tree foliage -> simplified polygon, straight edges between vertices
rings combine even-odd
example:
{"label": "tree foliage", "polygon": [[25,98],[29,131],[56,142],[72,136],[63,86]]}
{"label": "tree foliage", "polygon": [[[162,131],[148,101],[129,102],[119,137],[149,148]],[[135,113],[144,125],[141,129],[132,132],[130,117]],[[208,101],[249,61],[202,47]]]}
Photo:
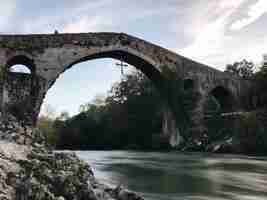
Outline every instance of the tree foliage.
{"label": "tree foliage", "polygon": [[254,87],[252,88],[251,95],[253,99],[253,101],[254,107],[261,108],[267,108],[267,93],[265,92],[267,87],[267,63],[263,63],[263,65],[261,66],[259,71],[255,73],[253,79],[254,77],[253,84],[254,82]]}
{"label": "tree foliage", "polygon": [[124,76],[120,82],[114,84],[106,97],[102,95],[98,95],[90,102],[80,106],[80,113],[68,119],[63,112],[62,116],[56,119],[53,126],[57,136],[56,147],[59,149],[129,149],[143,149],[160,148],[163,144],[160,143],[160,135],[162,127],[162,104],[160,96],[148,78],[146,78],[142,73],[136,72]]}
{"label": "tree foliage", "polygon": [[233,74],[241,77],[247,79],[252,77],[253,75],[254,70],[255,66],[253,63],[254,62],[250,62],[245,59],[243,59],[243,60],[239,62],[234,62],[236,63],[226,65],[226,67],[225,72]]}

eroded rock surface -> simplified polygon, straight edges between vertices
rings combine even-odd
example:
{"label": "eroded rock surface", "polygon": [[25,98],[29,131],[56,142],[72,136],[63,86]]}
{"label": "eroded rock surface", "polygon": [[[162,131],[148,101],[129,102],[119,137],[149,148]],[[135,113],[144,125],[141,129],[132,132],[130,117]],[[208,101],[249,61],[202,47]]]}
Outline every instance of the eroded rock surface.
{"label": "eroded rock surface", "polygon": [[[78,158],[75,154],[69,153],[57,153],[47,150],[42,143],[37,142],[35,130],[21,128],[14,118],[4,123],[1,120],[0,124],[1,129],[0,154],[0,200],[144,200],[136,194],[127,190],[122,187],[112,188],[98,182],[94,176],[92,169],[88,164]],[[26,135],[30,136],[28,140],[23,137]],[[3,131],[7,131],[5,136]]]}

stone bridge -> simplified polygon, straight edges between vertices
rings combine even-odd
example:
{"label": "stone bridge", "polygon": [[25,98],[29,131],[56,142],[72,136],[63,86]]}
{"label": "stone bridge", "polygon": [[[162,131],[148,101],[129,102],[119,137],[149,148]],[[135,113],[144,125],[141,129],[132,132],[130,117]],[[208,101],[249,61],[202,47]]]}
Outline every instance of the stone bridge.
{"label": "stone bridge", "polygon": [[[166,109],[163,126],[163,133],[170,138],[173,145],[179,141],[179,133],[183,133],[189,130],[199,130],[196,132],[201,132],[201,120],[203,120],[205,99],[209,95],[213,96],[224,111],[237,111],[246,109],[249,103],[245,101],[250,84],[249,82],[207,66],[196,62],[156,45],[135,37],[122,33],[81,33],[79,34],[45,34],[23,35],[0,35],[0,41],[1,91],[0,96],[1,104],[0,106],[2,113],[9,112],[25,123],[34,125],[38,116],[43,100],[47,92],[61,74],[76,64],[88,60],[102,58],[112,58],[124,61],[142,71],[154,84],[161,94],[166,104]],[[13,66],[19,64],[27,66],[31,72],[30,74],[13,73],[9,69]],[[192,103],[185,103],[189,95],[191,99]],[[78,77],[73,77],[73,85]]]}

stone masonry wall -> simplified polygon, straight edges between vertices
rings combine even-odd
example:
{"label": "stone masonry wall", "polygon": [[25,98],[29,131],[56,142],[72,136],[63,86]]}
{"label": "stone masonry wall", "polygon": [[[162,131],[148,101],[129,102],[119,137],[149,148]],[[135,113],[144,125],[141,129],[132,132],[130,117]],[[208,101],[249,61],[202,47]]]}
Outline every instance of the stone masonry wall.
{"label": "stone masonry wall", "polygon": [[[180,101],[180,96],[176,95],[181,87],[178,83],[186,79],[192,79],[196,84],[198,92],[203,96],[207,95],[210,91],[216,87],[221,86],[228,90],[240,101],[248,87],[246,81],[242,81],[237,77],[222,72],[179,55],[171,51],[141,39],[122,33],[80,33],[76,34],[47,34],[25,35],[0,35],[0,66],[4,66],[8,68],[8,63],[17,64],[29,64],[34,66],[34,75],[38,78],[31,89],[30,99],[27,99],[27,104],[23,104],[22,109],[30,103],[30,110],[23,113],[28,113],[31,117],[33,124],[39,113],[45,95],[49,89],[56,81],[59,76],[74,65],[80,62],[92,59],[105,58],[112,58],[121,60],[134,66],[148,76],[159,90],[163,97],[169,102],[170,108],[174,113],[179,113],[183,105],[179,105]],[[7,89],[3,94],[2,107],[18,104],[12,103],[12,98],[17,99],[20,103],[28,94],[27,83],[24,90],[20,95],[24,98],[18,98],[13,95],[13,91]],[[195,103],[196,107],[189,113],[198,113],[202,111],[201,107],[201,103]],[[175,133],[184,131],[179,122],[175,122],[179,129]],[[12,96],[9,100],[8,95]],[[39,80],[43,80],[42,84]],[[199,116],[197,120],[201,120]]]}
{"label": "stone masonry wall", "polygon": [[14,115],[19,119],[25,121],[32,121],[28,119],[32,119],[33,111],[34,107],[32,105],[34,99],[33,88],[34,84],[33,86],[34,79],[31,74],[16,73],[12,73],[10,72],[6,74],[6,80],[4,86],[5,98],[8,103],[7,105],[6,103],[5,109],[10,113]]}

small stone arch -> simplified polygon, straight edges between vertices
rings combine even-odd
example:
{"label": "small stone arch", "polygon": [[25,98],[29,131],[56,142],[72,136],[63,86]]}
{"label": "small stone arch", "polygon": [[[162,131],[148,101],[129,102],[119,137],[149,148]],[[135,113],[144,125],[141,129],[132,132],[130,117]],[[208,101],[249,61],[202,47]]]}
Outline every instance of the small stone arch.
{"label": "small stone arch", "polygon": [[183,84],[183,88],[185,91],[192,90],[195,88],[195,81],[193,79],[187,78],[188,79],[184,79]]}
{"label": "small stone arch", "polygon": [[236,105],[236,101],[234,97],[234,96],[231,91],[226,88],[222,86],[217,86],[213,88],[209,93],[213,98],[213,99],[217,101],[217,105],[219,106],[218,110],[220,110],[222,112],[230,112],[234,111]]}
{"label": "small stone arch", "polygon": [[[3,91],[5,95],[3,96],[2,100],[5,105],[5,110],[10,113],[17,117],[20,121],[28,123],[32,123],[33,121],[34,107],[32,106],[38,94],[38,80],[35,73],[36,68],[33,60],[26,56],[22,55],[17,55],[9,59],[6,63],[4,76],[3,81]],[[29,73],[22,72],[16,71],[15,72],[10,70],[14,66],[21,66],[25,69],[22,70],[28,70]]]}
{"label": "small stone arch", "polygon": [[24,55],[19,55],[15,56],[11,58],[7,61],[6,66],[7,71],[11,71],[9,69],[13,67],[14,66],[18,65],[23,66],[26,68],[28,68],[30,72],[29,74],[35,74],[36,68],[33,60]]}

